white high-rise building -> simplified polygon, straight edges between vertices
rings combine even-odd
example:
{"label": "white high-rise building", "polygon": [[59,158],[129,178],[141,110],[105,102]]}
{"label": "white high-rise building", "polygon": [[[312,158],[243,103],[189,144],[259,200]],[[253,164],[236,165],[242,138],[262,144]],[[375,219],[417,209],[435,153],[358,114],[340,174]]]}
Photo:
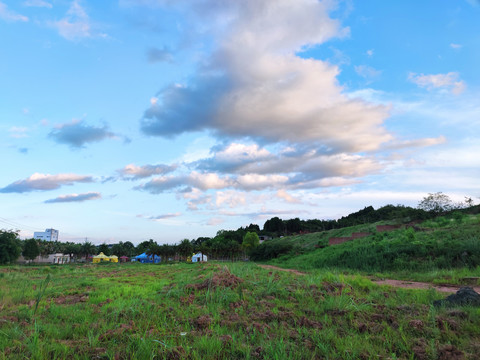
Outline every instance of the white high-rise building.
{"label": "white high-rise building", "polygon": [[54,229],[46,229],[45,232],[34,232],[34,239],[48,240],[51,241],[58,241],[58,239],[59,231]]}

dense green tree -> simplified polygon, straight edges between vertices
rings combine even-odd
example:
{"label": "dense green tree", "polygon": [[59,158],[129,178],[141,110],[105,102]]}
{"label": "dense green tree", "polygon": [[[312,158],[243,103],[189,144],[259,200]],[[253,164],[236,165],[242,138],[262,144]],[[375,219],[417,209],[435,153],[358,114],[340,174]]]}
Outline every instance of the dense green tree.
{"label": "dense green tree", "polygon": [[106,256],[110,256],[111,255],[111,251],[109,247],[106,243],[103,243],[97,247],[97,249],[98,253],[103,252]]}
{"label": "dense green tree", "polygon": [[183,239],[177,247],[179,255],[186,259],[187,257],[191,256],[193,251],[193,246],[189,239]]}
{"label": "dense green tree", "polygon": [[125,242],[119,242],[118,244],[114,244],[111,249],[111,253],[118,256],[118,257],[122,256],[126,256],[131,257],[133,256],[135,251],[134,252],[135,246],[129,241]]}
{"label": "dense green tree", "polygon": [[249,232],[247,231],[259,233],[260,232],[260,228],[259,225],[255,224],[250,224],[249,226],[245,228],[246,231]]}
{"label": "dense green tree", "polygon": [[154,261],[155,256],[160,256],[162,262],[164,259],[162,255],[162,247],[152,240],[150,240],[148,249],[144,252],[152,259],[153,263]]}
{"label": "dense green tree", "polygon": [[140,243],[136,246],[135,251],[137,255],[141,254],[148,251],[149,247],[154,243],[154,240],[152,239],[147,240],[149,241],[144,241]]}
{"label": "dense green tree", "polygon": [[30,239],[25,240],[22,254],[25,259],[31,261],[35,259],[40,253],[40,249],[36,240],[32,238]]}
{"label": "dense green tree", "polygon": [[0,230],[0,264],[6,264],[11,263],[17,260],[20,255],[21,251],[22,251],[20,241],[18,238],[18,233],[14,231],[6,230]]}
{"label": "dense green tree", "polygon": [[300,232],[301,230],[302,232],[302,224],[300,219],[298,218],[294,218],[296,219],[290,219],[285,222],[286,231],[291,234]]}
{"label": "dense green tree", "polygon": [[247,232],[243,239],[242,246],[244,250],[248,253],[249,253],[260,244],[259,236],[254,232]]}
{"label": "dense green tree", "polygon": [[285,230],[285,226],[284,221],[277,217],[273,217],[265,222],[263,229],[264,231],[272,233],[276,233],[278,235],[284,234]]}
{"label": "dense green tree", "polygon": [[96,255],[97,249],[97,247],[90,242],[86,241],[81,245],[81,254],[87,259],[89,255]]}

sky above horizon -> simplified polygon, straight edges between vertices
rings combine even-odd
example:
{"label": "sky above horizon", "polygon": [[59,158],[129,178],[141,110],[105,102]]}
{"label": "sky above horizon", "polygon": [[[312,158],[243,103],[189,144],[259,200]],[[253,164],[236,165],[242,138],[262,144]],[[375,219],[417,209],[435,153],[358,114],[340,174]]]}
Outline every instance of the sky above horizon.
{"label": "sky above horizon", "polygon": [[459,202],[466,196],[480,202],[480,2],[476,0],[395,1],[318,0],[128,0],[110,1],[76,0],[0,0],[0,151],[3,169],[0,173],[0,229],[19,229],[22,239],[47,228],[59,229],[59,241],[90,241],[94,243],[139,242],[151,239],[163,244],[215,234],[219,229],[233,229],[255,223],[261,227],[268,218],[335,219],[370,205],[402,204],[415,207],[427,193],[442,192]]}

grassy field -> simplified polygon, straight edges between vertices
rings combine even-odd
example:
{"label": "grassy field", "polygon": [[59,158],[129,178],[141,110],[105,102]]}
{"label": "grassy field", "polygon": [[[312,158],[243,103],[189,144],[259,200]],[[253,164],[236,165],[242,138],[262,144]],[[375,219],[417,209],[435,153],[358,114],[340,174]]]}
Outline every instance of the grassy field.
{"label": "grassy field", "polygon": [[259,268],[253,263],[161,264],[131,264],[0,267],[0,359],[154,359],[450,359],[477,359],[480,352],[480,310],[468,307],[458,309],[434,308],[431,301],[445,297],[435,291],[395,289],[377,286],[365,277],[315,269],[303,276]]}

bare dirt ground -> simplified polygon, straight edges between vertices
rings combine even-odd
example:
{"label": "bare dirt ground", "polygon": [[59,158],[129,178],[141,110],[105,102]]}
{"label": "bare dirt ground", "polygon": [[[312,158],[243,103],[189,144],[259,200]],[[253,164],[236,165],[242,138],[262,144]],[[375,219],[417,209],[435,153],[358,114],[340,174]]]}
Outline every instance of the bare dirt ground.
{"label": "bare dirt ground", "polygon": [[[440,292],[451,293],[456,293],[460,288],[466,285],[455,285],[445,284],[439,285],[430,283],[407,281],[388,279],[378,280],[370,279],[375,283],[381,285],[387,285],[391,286],[396,287],[411,289],[428,289],[432,288]],[[475,292],[480,293],[480,287],[471,286]]]}
{"label": "bare dirt ground", "polygon": [[[409,289],[428,289],[432,288],[439,292],[450,293],[456,293],[460,288],[466,285],[451,285],[447,284],[439,285],[431,283],[417,282],[400,280],[386,279],[381,280],[371,279],[371,281],[379,285],[388,285],[394,287],[404,288]],[[298,271],[299,270],[281,268],[271,265],[262,265],[258,264],[261,268],[268,269],[289,272],[293,273],[297,275],[306,275],[306,273]],[[480,287],[476,286],[472,286],[475,292],[480,293]]]}
{"label": "bare dirt ground", "polygon": [[289,269],[281,268],[276,266],[270,265],[268,265],[256,264],[260,267],[266,269],[282,271],[287,272],[293,273],[297,275],[301,275],[302,276],[307,274],[294,269]]}

